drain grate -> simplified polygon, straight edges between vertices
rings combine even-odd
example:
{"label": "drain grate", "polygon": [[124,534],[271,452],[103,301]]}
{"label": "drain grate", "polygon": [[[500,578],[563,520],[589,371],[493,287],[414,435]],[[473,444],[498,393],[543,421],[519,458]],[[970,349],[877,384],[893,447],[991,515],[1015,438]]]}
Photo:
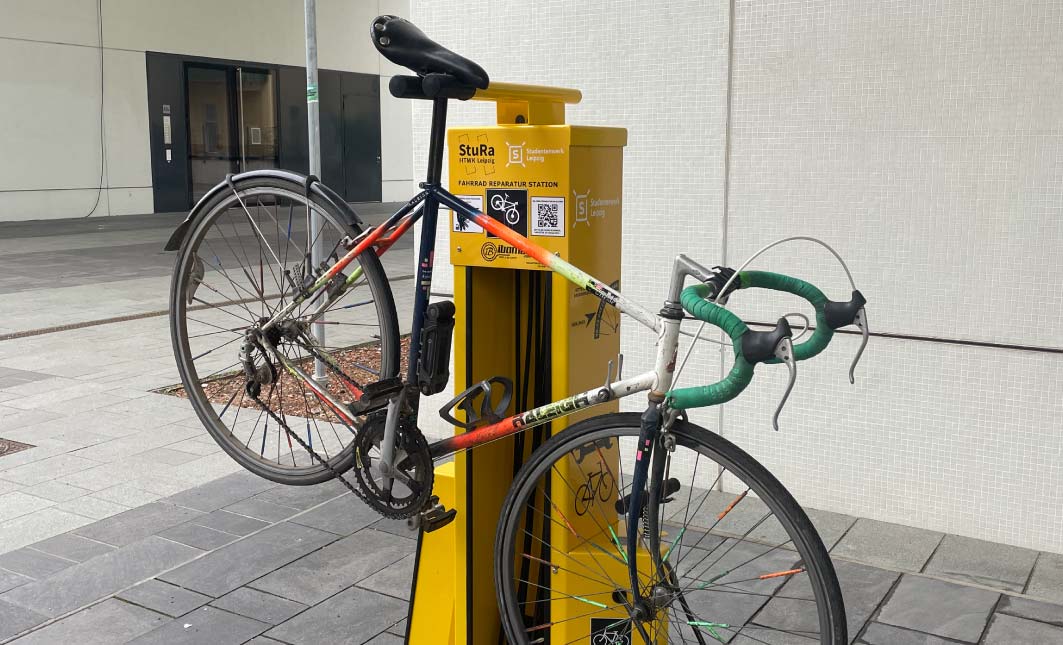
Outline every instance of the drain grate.
{"label": "drain grate", "polygon": [[22,443],[16,441],[0,438],[0,458],[24,450],[35,447],[33,445]]}

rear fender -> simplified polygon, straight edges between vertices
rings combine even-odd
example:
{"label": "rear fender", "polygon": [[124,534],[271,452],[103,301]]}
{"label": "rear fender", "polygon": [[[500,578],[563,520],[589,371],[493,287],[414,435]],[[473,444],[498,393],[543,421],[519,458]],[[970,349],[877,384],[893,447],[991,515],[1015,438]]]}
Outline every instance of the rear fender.
{"label": "rear fender", "polygon": [[279,169],[261,169],[233,175],[227,175],[226,179],[214,187],[198,200],[185,219],[177,226],[164,247],[165,251],[175,251],[180,249],[191,227],[207,210],[207,206],[221,193],[246,181],[261,178],[271,178],[295,184],[294,188],[301,188],[305,192],[308,183],[311,192],[322,201],[333,207],[346,218],[347,222],[359,232],[363,229],[364,224],[346,201],[327,186],[314,177]]}

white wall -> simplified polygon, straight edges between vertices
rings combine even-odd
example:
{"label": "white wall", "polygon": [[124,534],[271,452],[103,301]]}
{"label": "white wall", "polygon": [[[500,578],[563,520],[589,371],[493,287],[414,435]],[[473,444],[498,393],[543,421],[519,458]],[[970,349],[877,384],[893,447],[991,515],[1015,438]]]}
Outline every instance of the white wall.
{"label": "white wall", "polygon": [[[300,66],[305,63],[303,8],[302,0],[237,1],[187,0],[102,0],[103,87],[103,145],[101,149],[100,34],[96,0],[0,0],[0,100],[6,108],[0,127],[0,221],[153,212],[149,150],[145,50]],[[406,0],[318,0],[319,66],[328,69],[380,74],[383,65],[367,34],[371,19],[381,13],[406,13]],[[395,186],[410,184],[409,106],[382,94],[382,157],[385,200],[399,192]]]}
{"label": "white wall", "polygon": [[[694,412],[693,419],[730,437],[767,464],[805,505],[1051,551],[1063,552],[1063,354],[959,345],[937,339],[1063,348],[1063,148],[1062,5],[1054,2],[903,2],[734,0],[733,23],[728,1],[639,3],[616,0],[539,4],[479,0],[458,5],[414,1],[412,18],[429,35],[482,64],[493,79],[573,86],[583,90],[585,103],[569,110],[569,122],[627,126],[631,136],[625,159],[623,291],[654,308],[662,295],[672,254],[686,252],[706,264],[738,263],[766,242],[795,233],[823,237],[849,260],[876,332],[926,337],[931,341],[874,338],[852,387],[845,374],[856,345],[853,336],[840,336],[825,355],[801,365],[798,386],[775,434],[769,420],[784,386],[781,370],[761,367],[749,391],[723,409]],[[838,300],[849,295],[844,275],[827,253],[806,244],[778,250],[755,265],[804,277]],[[748,320],[769,320],[808,305],[771,294],[745,292],[732,299],[735,310]],[[636,325],[626,324],[623,345],[631,369],[648,368],[653,340]],[[720,379],[719,353],[707,345],[687,369],[686,385]],[[428,110],[414,107],[415,175],[424,171]],[[490,106],[453,106],[452,123],[491,123]],[[448,291],[446,244],[441,241],[434,290]],[[732,79],[730,123],[727,118],[729,72]]]}

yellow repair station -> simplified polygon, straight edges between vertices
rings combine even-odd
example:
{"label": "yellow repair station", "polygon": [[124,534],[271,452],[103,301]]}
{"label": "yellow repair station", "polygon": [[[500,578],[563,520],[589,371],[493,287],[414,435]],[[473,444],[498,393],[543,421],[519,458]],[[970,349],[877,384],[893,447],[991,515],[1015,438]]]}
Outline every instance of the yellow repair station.
{"label": "yellow repair station", "polygon": [[[566,125],[565,105],[580,101],[578,90],[493,83],[487,91],[478,91],[473,98],[497,103],[497,125],[449,129],[449,189],[459,198],[554,253],[619,288],[620,268],[623,151],[628,133],[622,128]],[[607,381],[607,364],[615,376],[620,369],[619,312],[495,238],[471,221],[462,221],[451,211],[440,213],[449,219],[456,313],[453,380],[456,394],[477,382],[502,374],[517,384],[509,413],[563,398]],[[435,492],[446,507],[458,510],[455,522],[420,537],[408,635],[413,645],[497,645],[501,640],[492,559],[499,512],[515,472],[535,447],[569,424],[619,407],[615,401],[600,409],[573,414],[551,424],[456,455],[454,461],[436,468]],[[530,575],[550,575],[550,592],[528,586],[529,603],[549,603],[550,642],[570,643],[587,625],[563,619],[588,613],[586,606],[572,600],[586,581],[555,567]],[[556,490],[553,501],[568,515],[565,522],[590,522],[586,504],[605,504],[615,496],[614,488],[588,502]],[[572,559],[593,557],[554,533],[552,548],[563,548]],[[528,520],[534,531],[547,530],[552,519],[541,514]],[[588,459],[585,467],[609,470],[607,465]],[[474,331],[481,340],[474,346],[469,340]],[[549,553],[533,566],[544,567]]]}

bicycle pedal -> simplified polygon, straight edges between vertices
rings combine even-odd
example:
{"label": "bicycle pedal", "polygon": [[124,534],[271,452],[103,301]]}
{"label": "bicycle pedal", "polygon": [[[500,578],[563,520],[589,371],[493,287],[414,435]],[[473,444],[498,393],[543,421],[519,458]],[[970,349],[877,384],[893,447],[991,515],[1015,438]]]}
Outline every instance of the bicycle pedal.
{"label": "bicycle pedal", "polygon": [[[446,509],[442,504],[434,503],[431,507],[408,521],[408,524],[412,529],[421,528],[425,533],[429,533],[444,527],[453,521],[457,514],[456,509]],[[435,502],[438,502],[438,498],[435,498]]]}
{"label": "bicycle pedal", "polygon": [[403,383],[400,377],[392,377],[365,386],[362,391],[362,396],[356,401],[351,403],[347,406],[353,415],[362,415],[387,405],[391,398],[402,390]]}

